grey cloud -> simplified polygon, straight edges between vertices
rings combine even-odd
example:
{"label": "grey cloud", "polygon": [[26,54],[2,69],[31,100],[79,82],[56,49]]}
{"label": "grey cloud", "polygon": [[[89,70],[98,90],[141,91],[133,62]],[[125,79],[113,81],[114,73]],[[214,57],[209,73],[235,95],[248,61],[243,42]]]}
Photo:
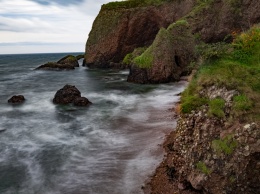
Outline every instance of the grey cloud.
{"label": "grey cloud", "polygon": [[36,2],[43,5],[48,5],[52,3],[56,3],[62,5],[66,5],[64,6],[72,4],[78,4],[83,2],[85,0],[30,0]]}

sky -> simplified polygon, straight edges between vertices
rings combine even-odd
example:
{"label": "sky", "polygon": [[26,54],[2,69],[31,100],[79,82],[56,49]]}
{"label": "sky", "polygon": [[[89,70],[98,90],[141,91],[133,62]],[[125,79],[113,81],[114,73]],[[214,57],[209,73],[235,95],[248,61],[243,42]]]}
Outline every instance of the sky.
{"label": "sky", "polygon": [[63,52],[84,52],[87,39],[92,26],[92,24],[100,9],[102,4],[110,2],[112,0],[0,0],[0,54],[10,54],[33,53],[50,53],[54,52],[58,53]]}

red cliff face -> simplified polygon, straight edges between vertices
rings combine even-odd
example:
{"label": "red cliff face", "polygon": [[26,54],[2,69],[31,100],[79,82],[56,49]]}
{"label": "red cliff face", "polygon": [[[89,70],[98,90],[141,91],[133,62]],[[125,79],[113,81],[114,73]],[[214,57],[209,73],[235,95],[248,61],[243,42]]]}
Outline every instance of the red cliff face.
{"label": "red cliff face", "polygon": [[194,0],[185,0],[181,1],[176,1],[165,3],[159,6],[152,6],[129,8],[107,9],[104,5],[99,14],[95,20],[86,45],[86,52],[85,57],[87,66],[92,67],[99,67],[104,68],[113,67],[123,59],[125,55],[131,52],[136,48],[150,45],[153,41],[160,28],[165,27],[182,17],[191,11],[196,1]]}

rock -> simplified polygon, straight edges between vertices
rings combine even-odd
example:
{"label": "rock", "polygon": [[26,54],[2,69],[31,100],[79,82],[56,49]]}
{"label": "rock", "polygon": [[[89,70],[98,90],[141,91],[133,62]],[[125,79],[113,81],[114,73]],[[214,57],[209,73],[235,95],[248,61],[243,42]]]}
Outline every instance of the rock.
{"label": "rock", "polygon": [[[137,4],[131,4],[131,1],[123,1],[112,4],[103,5],[98,15],[95,20],[86,45],[85,54],[86,63],[88,67],[108,68],[110,62],[118,63],[123,59],[125,55],[132,52],[135,48],[147,46],[151,45],[157,34],[161,28],[166,28],[172,23],[184,17],[190,25],[191,32],[201,40],[208,43],[214,43],[223,40],[235,30],[237,32],[244,31],[254,24],[259,23],[260,13],[258,0],[245,0],[238,3],[234,3],[223,0],[217,0],[205,6],[201,4],[198,10],[198,0],[183,0],[181,1],[165,1],[160,5],[149,5],[141,6]],[[219,22],[212,23],[217,17]],[[177,48],[179,45],[175,45]]]}
{"label": "rock", "polygon": [[75,86],[69,85],[65,85],[62,89],[58,90],[55,95],[53,101],[56,104],[66,104],[73,103],[75,99],[81,97],[81,93],[80,92]]}
{"label": "rock", "polygon": [[16,104],[20,104],[24,102],[25,100],[25,99],[23,95],[18,95],[16,96],[17,95],[13,96],[8,100],[8,103]]}
{"label": "rock", "polygon": [[157,35],[152,45],[143,52],[140,56],[135,58],[132,65],[128,79],[129,82],[142,83],[166,83],[172,81],[179,81],[181,76],[185,74],[188,70],[188,66],[195,58],[195,42],[192,34],[189,28],[189,24],[185,21],[180,21],[170,25],[167,29],[162,28]]}
{"label": "rock", "polygon": [[198,190],[202,190],[203,187],[202,187],[204,180],[205,182],[205,177],[207,177],[203,174],[198,174],[192,173],[188,178],[189,181],[194,189]]}
{"label": "rock", "polygon": [[56,62],[49,62],[45,64],[40,66],[37,68],[35,69],[38,70],[73,70],[76,68],[72,65],[68,64],[60,64]]}
{"label": "rock", "polygon": [[82,55],[78,55],[77,54],[76,59],[79,60],[84,58],[84,54],[80,54]]}
{"label": "rock", "polygon": [[36,70],[72,70],[76,68],[74,67],[79,67],[79,65],[78,61],[76,57],[71,55],[66,55],[68,56],[64,57],[57,62],[49,62],[36,68]]}
{"label": "rock", "polygon": [[[118,63],[123,59],[125,55],[133,51],[135,48],[140,47],[149,46],[154,39],[160,28],[165,27],[165,28],[170,24],[186,14],[191,10],[195,1],[184,0],[180,2],[166,3],[160,6],[154,6],[150,5],[144,6],[134,5],[132,6],[130,1],[126,2],[117,2],[118,6],[114,8],[109,7],[112,4],[103,5],[98,15],[95,20],[86,45],[85,55],[86,63],[88,67],[108,68],[110,62]],[[123,6],[128,3],[130,5]]]}
{"label": "rock", "polygon": [[73,105],[78,106],[86,106],[92,104],[86,97],[81,97],[81,93],[80,92],[75,86],[69,85],[67,84],[61,89],[57,91],[54,97],[53,102],[53,103],[58,104],[68,104],[73,103]]}
{"label": "rock", "polygon": [[79,65],[77,57],[76,57],[72,55],[68,55],[64,57],[57,62],[59,64],[61,64],[75,67],[79,67]]}
{"label": "rock", "polygon": [[77,106],[87,106],[91,104],[92,104],[87,98],[83,97],[77,97],[73,102],[74,105]]}
{"label": "rock", "polygon": [[5,129],[0,129],[0,133],[4,132],[5,131],[7,130]]}

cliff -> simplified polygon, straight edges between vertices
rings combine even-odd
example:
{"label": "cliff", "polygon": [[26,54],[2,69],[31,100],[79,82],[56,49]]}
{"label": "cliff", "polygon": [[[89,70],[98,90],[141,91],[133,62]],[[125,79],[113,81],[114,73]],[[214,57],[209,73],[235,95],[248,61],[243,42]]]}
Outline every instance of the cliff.
{"label": "cliff", "polygon": [[106,68],[109,67],[118,67],[126,54],[132,52],[135,48],[147,46],[151,45],[157,33],[162,27],[166,28],[173,22],[190,12],[196,0],[170,1],[165,1],[161,4],[154,4],[152,0],[146,4],[139,3],[143,1],[132,0],[130,1],[111,3],[103,5],[93,24],[93,26],[86,44],[85,57],[86,65],[90,67]]}
{"label": "cliff", "polygon": [[188,88],[181,95],[181,101],[175,111],[179,113],[177,127],[168,137],[164,145],[166,152],[165,159],[157,169],[151,181],[145,188],[145,192],[157,194],[161,193],[165,194],[176,193],[184,194],[193,193],[243,193],[247,194],[260,193],[260,149],[260,101],[260,26],[260,5],[258,0],[179,0],[157,1],[143,1],[148,3],[135,4],[136,0],[104,5],[95,21],[87,42],[85,59],[89,67],[130,67],[128,81],[138,83],[162,83],[179,80],[182,75],[187,75],[192,72]]}

